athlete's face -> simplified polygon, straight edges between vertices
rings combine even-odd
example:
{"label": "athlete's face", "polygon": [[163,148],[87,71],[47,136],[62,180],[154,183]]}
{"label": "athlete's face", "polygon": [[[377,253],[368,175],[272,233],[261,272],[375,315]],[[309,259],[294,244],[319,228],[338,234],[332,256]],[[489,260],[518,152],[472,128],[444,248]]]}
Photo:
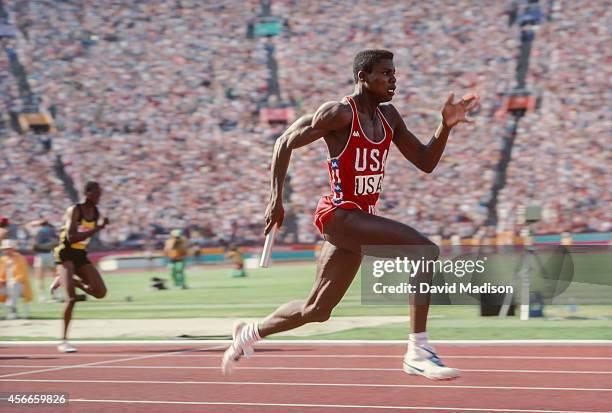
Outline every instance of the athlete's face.
{"label": "athlete's face", "polygon": [[95,205],[97,205],[100,199],[102,192],[100,188],[101,187],[94,187],[89,190],[86,195],[87,199]]}
{"label": "athlete's face", "polygon": [[373,65],[371,73],[364,72],[364,84],[367,90],[378,98],[382,102],[391,101],[395,93],[396,86],[395,67],[392,59],[385,59],[379,61]]}

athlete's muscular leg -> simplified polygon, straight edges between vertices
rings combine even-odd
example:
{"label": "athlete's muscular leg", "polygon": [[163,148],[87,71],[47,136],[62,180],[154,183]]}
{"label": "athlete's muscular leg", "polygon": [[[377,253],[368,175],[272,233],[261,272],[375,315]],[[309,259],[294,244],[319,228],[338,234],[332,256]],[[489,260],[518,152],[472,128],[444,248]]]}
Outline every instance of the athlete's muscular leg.
{"label": "athlete's muscular leg", "polygon": [[107,290],[103,280],[96,268],[91,264],[87,264],[78,268],[76,272],[83,282],[79,283],[78,287],[88,294],[96,298],[100,299],[105,297]]}
{"label": "athlete's muscular leg", "polygon": [[259,335],[263,337],[276,333],[293,329],[310,322],[322,322],[328,320],[333,309],[340,301],[349,287],[361,264],[361,254],[337,247],[328,242],[324,242],[318,262],[315,282],[309,296],[306,300],[300,300],[292,301],[281,306],[274,312],[258,324]]}
{"label": "athlete's muscular leg", "polygon": [[[439,248],[432,242],[416,230],[404,224],[386,218],[364,213],[360,210],[339,210],[335,211],[333,215],[325,225],[325,236],[328,241],[341,248],[348,249],[356,253],[361,251],[362,246],[375,245],[388,245],[388,247],[376,248],[376,256],[391,258],[405,256],[417,259],[436,260],[439,255]],[[416,333],[426,331],[427,318],[429,307],[429,294],[416,294],[412,297],[411,312],[411,332]],[[431,283],[433,274],[425,272],[418,275],[418,282],[424,282]]]}
{"label": "athlete's muscular leg", "polygon": [[57,266],[57,272],[61,279],[61,283],[64,287],[66,292],[66,299],[63,318],[63,340],[67,340],[67,334],[72,315],[73,309],[76,302],[75,284],[73,279],[74,269],[73,263],[69,261],[66,261]]}

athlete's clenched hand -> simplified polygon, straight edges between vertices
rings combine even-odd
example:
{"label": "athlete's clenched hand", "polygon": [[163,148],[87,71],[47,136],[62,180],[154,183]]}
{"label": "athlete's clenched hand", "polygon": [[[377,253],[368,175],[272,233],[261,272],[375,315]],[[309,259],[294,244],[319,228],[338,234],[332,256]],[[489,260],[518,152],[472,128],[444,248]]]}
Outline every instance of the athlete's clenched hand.
{"label": "athlete's clenched hand", "polygon": [[282,225],[284,218],[284,209],[281,201],[271,200],[266,209],[265,215],[265,219],[266,225],[264,233],[266,235],[270,232],[275,224],[278,228]]}

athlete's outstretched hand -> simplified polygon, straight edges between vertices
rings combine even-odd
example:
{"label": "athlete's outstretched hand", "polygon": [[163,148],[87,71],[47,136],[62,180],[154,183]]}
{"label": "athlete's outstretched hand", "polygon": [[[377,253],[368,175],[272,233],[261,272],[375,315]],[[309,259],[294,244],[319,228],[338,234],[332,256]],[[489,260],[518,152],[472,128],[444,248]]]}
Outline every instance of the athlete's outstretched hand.
{"label": "athlete's outstretched hand", "polygon": [[266,225],[264,233],[266,235],[270,232],[274,225],[281,228],[284,218],[284,209],[281,201],[271,200],[266,209],[265,215],[265,219]]}
{"label": "athlete's outstretched hand", "polygon": [[444,123],[447,127],[451,128],[462,122],[473,123],[473,121],[467,118],[467,113],[478,105],[479,101],[479,97],[477,94],[471,93],[464,96],[459,102],[453,103],[454,93],[450,93],[441,111]]}

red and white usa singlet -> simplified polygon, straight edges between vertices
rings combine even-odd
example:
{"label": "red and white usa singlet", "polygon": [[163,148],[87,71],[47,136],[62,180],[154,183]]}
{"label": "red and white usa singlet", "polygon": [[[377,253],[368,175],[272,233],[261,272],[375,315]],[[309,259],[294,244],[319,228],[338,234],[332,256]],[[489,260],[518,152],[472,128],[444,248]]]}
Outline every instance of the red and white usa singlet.
{"label": "red and white usa singlet", "polygon": [[345,97],[352,109],[352,125],[349,137],[345,147],[337,157],[327,159],[330,179],[331,195],[325,196],[320,199],[314,217],[314,223],[322,234],[323,226],[336,208],[349,209],[354,209],[358,208],[367,213],[375,214],[375,206],[379,197],[382,187],[385,169],[385,165],[393,135],[392,129],[377,106],[376,113],[382,123],[385,133],[384,138],[379,142],[374,142],[368,138],[361,127],[355,102],[351,97]]}

